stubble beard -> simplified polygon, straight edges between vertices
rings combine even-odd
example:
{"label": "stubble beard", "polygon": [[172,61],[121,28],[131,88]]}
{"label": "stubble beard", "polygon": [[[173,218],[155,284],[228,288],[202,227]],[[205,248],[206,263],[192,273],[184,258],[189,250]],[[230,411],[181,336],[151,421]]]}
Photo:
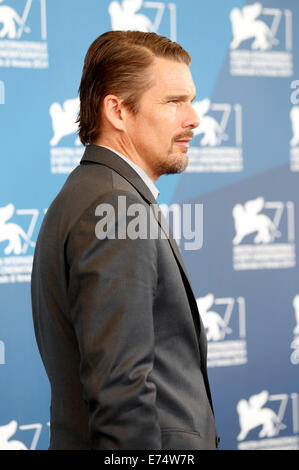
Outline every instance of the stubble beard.
{"label": "stubble beard", "polygon": [[186,154],[188,149],[180,151],[174,151],[173,144],[169,151],[167,156],[164,161],[157,162],[156,167],[156,174],[162,175],[165,174],[176,174],[181,173],[187,168],[188,164],[188,158]]}

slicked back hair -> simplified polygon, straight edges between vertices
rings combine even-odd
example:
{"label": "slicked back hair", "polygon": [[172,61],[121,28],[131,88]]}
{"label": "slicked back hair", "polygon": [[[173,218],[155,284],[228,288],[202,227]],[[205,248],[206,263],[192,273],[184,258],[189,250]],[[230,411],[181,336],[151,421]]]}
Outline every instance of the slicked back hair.
{"label": "slicked back hair", "polygon": [[78,118],[80,139],[83,145],[91,144],[99,137],[101,129],[101,109],[104,98],[110,94],[117,95],[134,115],[138,112],[138,106],[141,96],[151,85],[151,71],[150,67],[157,56],[190,65],[191,56],[177,43],[155,33],[146,33],[138,31],[109,31],[98,37],[91,45],[86,54],[79,91],[80,99],[80,110]]}

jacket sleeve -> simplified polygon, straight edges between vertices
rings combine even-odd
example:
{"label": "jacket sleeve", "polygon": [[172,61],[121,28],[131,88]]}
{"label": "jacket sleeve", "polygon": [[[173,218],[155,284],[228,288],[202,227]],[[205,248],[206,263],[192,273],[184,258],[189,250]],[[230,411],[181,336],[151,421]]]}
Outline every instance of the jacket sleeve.
{"label": "jacket sleeve", "polygon": [[[154,359],[154,337],[153,304],[157,283],[157,251],[154,239],[123,237],[124,222],[123,213],[119,211],[119,195],[125,196],[126,206],[140,202],[131,195],[125,194],[109,194],[92,204],[83,214],[72,229],[67,242],[66,255],[69,271],[68,289],[71,321],[74,327],[80,352],[80,377],[83,385],[84,399],[88,403],[91,444],[93,449],[161,449],[161,436],[156,407],[156,388],[151,378]],[[96,215],[101,212],[102,204],[108,204],[110,208],[109,218],[110,236],[103,239],[97,237],[99,228],[98,221],[105,220]],[[118,238],[118,230],[121,225],[122,234]],[[115,239],[112,229],[115,221]],[[133,218],[129,217],[126,222]]]}

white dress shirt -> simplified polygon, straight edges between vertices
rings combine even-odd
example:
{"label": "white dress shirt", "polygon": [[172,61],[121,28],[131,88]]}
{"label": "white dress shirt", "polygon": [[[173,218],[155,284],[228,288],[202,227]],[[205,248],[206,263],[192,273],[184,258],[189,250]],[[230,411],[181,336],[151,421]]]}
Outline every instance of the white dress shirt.
{"label": "white dress shirt", "polygon": [[102,147],[107,148],[115,153],[124,160],[137,172],[144,182],[148,187],[152,193],[156,201],[160,193],[159,191],[150,178],[141,168],[125,156],[120,153],[112,148],[107,146],[101,145],[98,146]]}

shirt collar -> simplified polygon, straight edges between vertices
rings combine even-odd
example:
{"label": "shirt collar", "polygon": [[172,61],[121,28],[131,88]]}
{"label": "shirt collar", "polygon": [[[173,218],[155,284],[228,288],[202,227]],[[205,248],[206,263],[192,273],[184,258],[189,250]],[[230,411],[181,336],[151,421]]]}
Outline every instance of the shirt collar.
{"label": "shirt collar", "polygon": [[159,191],[148,175],[137,165],[125,156],[120,153],[114,149],[110,147],[102,145],[99,145],[99,147],[103,147],[108,149],[114,152],[115,153],[124,160],[137,172],[144,182],[148,187],[152,193],[156,201],[160,193]]}

